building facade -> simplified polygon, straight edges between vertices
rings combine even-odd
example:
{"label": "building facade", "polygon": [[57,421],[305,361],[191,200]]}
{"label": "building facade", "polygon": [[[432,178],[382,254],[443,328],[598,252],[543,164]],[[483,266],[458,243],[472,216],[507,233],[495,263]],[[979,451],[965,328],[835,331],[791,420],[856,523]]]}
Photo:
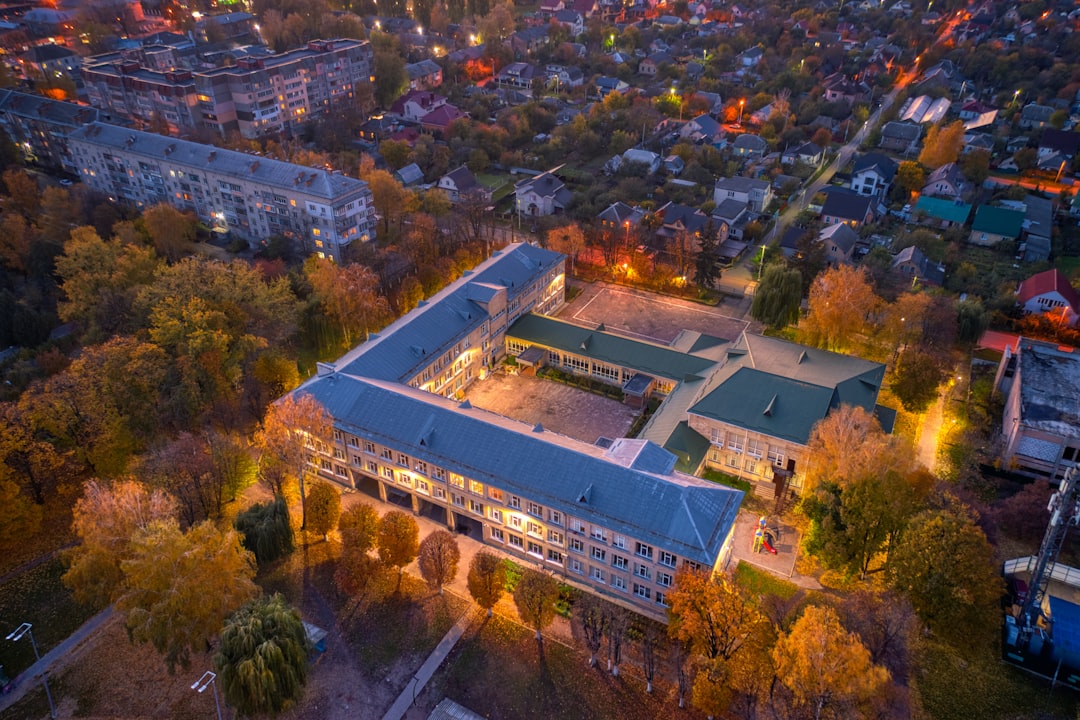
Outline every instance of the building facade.
{"label": "building facade", "polygon": [[68,102],[49,99],[43,96],[4,89],[0,91],[0,124],[28,161],[50,168],[76,174],[77,169],[72,160],[67,135],[71,132],[91,122],[113,120],[97,109]]}
{"label": "building facade", "polygon": [[368,41],[345,39],[310,41],[305,47],[277,54],[251,55],[238,58],[235,64],[206,70],[160,70],[144,67],[136,60],[122,60],[111,54],[98,62],[87,62],[82,71],[90,105],[141,123],[166,121],[171,132],[182,134],[206,130],[224,137],[235,132],[249,138],[290,130],[336,105],[352,101],[359,86],[372,82],[372,52]]}
{"label": "building facade", "polygon": [[67,137],[73,163],[84,184],[114,199],[142,209],[162,202],[193,213],[216,230],[235,234],[253,247],[273,236],[284,236],[306,252],[340,260],[343,249],[351,243],[373,240],[376,224],[371,192],[363,181],[332,172],[96,122],[74,131]]}

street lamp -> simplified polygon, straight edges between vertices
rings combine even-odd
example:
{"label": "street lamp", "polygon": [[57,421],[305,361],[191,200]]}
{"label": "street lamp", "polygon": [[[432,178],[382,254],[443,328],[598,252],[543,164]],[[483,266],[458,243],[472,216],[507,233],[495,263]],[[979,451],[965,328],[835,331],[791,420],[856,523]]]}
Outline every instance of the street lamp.
{"label": "street lamp", "polygon": [[[40,661],[40,657],[37,646],[32,634],[32,625],[29,623],[22,623],[16,630],[7,635],[5,639],[9,641],[16,642],[20,640],[24,635],[28,635],[32,645],[36,661]],[[47,674],[43,669],[42,674],[43,683],[50,709],[50,718],[56,719],[57,715],[50,689],[47,680]]]}
{"label": "street lamp", "polygon": [[761,247],[762,252],[761,255],[761,259],[759,265],[759,274],[758,281],[760,282],[762,278],[765,257],[767,245],[763,244]]}
{"label": "street lamp", "polygon": [[207,670],[196,682],[191,685],[191,689],[196,691],[201,694],[210,686],[214,697],[218,720],[222,720],[222,715],[220,703],[218,697],[216,686],[216,673]]}
{"label": "street lamp", "polygon": [[737,125],[741,127],[742,123],[743,114],[743,110],[745,105],[745,99],[740,99],[739,104],[739,114],[738,121]]}

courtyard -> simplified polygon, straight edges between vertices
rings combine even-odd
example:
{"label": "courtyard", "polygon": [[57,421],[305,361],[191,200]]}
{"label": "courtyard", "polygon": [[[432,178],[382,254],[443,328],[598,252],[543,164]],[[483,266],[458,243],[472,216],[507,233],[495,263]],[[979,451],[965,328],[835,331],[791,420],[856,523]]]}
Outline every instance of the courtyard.
{"label": "courtyard", "polygon": [[599,437],[615,438],[624,437],[638,414],[636,410],[615,400],[560,383],[523,375],[498,372],[484,380],[475,382],[467,389],[467,398],[473,406],[507,417],[534,425],[540,424],[547,430],[589,443],[595,443]]}

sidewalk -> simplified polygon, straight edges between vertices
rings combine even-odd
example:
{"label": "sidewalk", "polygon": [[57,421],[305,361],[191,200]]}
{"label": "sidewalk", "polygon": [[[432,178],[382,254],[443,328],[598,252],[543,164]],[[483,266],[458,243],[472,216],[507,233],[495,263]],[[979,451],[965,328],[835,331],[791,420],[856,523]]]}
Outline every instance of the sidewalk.
{"label": "sidewalk", "polygon": [[13,679],[14,688],[9,694],[0,696],[0,713],[20,700],[29,692],[41,686],[39,680],[46,673],[64,656],[76,648],[112,616],[113,608],[110,606],[87,621],[65,640],[50,650],[29,668]]}
{"label": "sidewalk", "polygon": [[464,633],[471,621],[473,613],[468,610],[448,632],[414,675],[390,708],[383,716],[383,720],[401,720],[435,672],[441,665]]}

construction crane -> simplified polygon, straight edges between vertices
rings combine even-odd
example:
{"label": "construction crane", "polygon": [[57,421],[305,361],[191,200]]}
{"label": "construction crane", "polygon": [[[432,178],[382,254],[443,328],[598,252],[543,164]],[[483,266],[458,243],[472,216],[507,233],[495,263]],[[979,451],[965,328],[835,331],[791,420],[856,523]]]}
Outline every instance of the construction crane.
{"label": "construction crane", "polygon": [[1080,481],[1076,466],[1067,469],[1057,491],[1051,496],[1048,506],[1051,516],[1031,576],[1027,595],[1023,602],[1018,620],[1018,647],[1026,647],[1040,618],[1046,619],[1043,604],[1052,574],[1052,570],[1070,528],[1080,524]]}

